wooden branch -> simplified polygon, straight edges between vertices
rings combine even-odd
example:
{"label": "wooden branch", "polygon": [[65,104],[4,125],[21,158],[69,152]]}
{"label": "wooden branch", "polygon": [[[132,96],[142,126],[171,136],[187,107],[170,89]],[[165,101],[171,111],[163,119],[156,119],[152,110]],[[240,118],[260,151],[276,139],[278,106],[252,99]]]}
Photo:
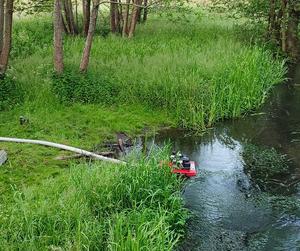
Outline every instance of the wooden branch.
{"label": "wooden branch", "polygon": [[0,142],[7,142],[22,143],[35,144],[40,145],[57,148],[60,149],[73,152],[93,158],[100,160],[117,164],[126,164],[126,162],[115,159],[110,158],[106,157],[87,151],[77,148],[61,144],[54,143],[52,142],[39,140],[23,139],[16,138],[0,137]]}

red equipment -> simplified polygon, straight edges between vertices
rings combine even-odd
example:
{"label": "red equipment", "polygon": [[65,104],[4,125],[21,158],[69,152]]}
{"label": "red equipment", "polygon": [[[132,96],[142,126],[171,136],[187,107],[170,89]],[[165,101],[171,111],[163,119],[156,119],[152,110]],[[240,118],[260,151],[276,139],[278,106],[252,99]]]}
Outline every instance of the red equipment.
{"label": "red equipment", "polygon": [[172,168],[172,173],[174,173],[184,175],[187,177],[193,177],[197,175],[196,165],[194,161],[190,161],[190,167],[189,169],[183,168],[179,168],[175,166],[174,165],[172,162],[169,162],[169,167]]}

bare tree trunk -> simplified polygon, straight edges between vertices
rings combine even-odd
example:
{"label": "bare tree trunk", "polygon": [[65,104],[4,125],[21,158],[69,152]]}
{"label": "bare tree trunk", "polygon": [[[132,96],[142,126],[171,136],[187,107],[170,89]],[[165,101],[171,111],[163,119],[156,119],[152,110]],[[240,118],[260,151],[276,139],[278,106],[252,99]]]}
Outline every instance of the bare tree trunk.
{"label": "bare tree trunk", "polygon": [[78,33],[78,28],[75,21],[73,7],[72,0],[68,0],[68,4],[70,19],[74,33],[74,35],[77,35]]}
{"label": "bare tree trunk", "polygon": [[117,3],[116,5],[115,14],[115,19],[116,29],[118,33],[121,33],[121,18],[122,8],[121,4],[120,7]]}
{"label": "bare tree trunk", "polygon": [[299,56],[300,48],[300,44],[298,34],[298,29],[300,18],[300,11],[296,10],[296,5],[295,7],[293,3],[289,3],[289,16],[287,28],[287,52],[291,59],[297,59]]}
{"label": "bare tree trunk", "polygon": [[287,45],[286,41],[287,37],[287,17],[288,19],[287,10],[287,0],[281,0],[282,19],[281,22],[281,47],[283,52],[286,52],[287,50]]}
{"label": "bare tree trunk", "polygon": [[268,32],[270,36],[272,39],[272,40],[274,39],[275,23],[275,0],[270,0],[269,4],[270,6],[268,22]]}
{"label": "bare tree trunk", "polygon": [[129,6],[130,0],[126,0],[125,12],[124,13],[123,18],[123,22],[122,37],[127,37],[128,33],[128,29],[129,13]]}
{"label": "bare tree trunk", "polygon": [[4,34],[3,35],[4,29],[4,0],[0,0],[0,55],[1,53],[3,44],[3,40]]}
{"label": "bare tree trunk", "polygon": [[70,32],[68,26],[67,26],[65,21],[64,18],[63,14],[61,13],[62,24],[63,30],[65,33],[66,34],[70,34]]}
{"label": "bare tree trunk", "polygon": [[144,10],[143,17],[143,22],[146,22],[147,21],[148,11],[147,4],[148,6],[148,0],[144,0],[144,8],[143,12]]}
{"label": "bare tree trunk", "polygon": [[80,66],[80,72],[86,72],[89,62],[90,55],[92,44],[93,38],[95,31],[97,21],[99,6],[99,0],[95,0],[95,2],[93,2],[93,6],[92,13],[90,20],[89,28],[84,49],[82,58]]}
{"label": "bare tree trunk", "polygon": [[136,5],[140,5],[141,5],[141,1],[139,0],[135,0],[134,2],[135,4],[132,11],[131,17],[130,26],[128,34],[128,37],[131,38],[133,37],[135,30],[138,17],[138,13],[139,7],[137,6]]}
{"label": "bare tree trunk", "polygon": [[111,31],[112,33],[116,33],[117,29],[116,24],[116,15],[117,5],[114,3],[110,3],[110,17]]}
{"label": "bare tree trunk", "polygon": [[75,24],[74,17],[73,9],[71,0],[63,0],[64,11],[66,19],[66,22],[70,31],[70,32],[72,35],[76,35],[77,33],[77,29]]}
{"label": "bare tree trunk", "polygon": [[90,21],[90,17],[91,15],[90,10],[91,4],[91,0],[83,0],[83,32],[86,37],[88,34],[89,27]]}
{"label": "bare tree trunk", "polygon": [[78,14],[78,0],[75,0],[75,16],[76,26],[78,30],[78,34],[79,33],[79,29]]}
{"label": "bare tree trunk", "polygon": [[54,7],[54,67],[57,74],[61,74],[63,71],[64,66],[63,63],[63,46],[62,27],[63,26],[62,21],[61,1],[61,0],[55,0]]}
{"label": "bare tree trunk", "polygon": [[3,45],[0,57],[0,76],[2,76],[3,77],[6,71],[8,63],[10,51],[11,50],[12,32],[13,12],[13,5],[14,1],[12,0],[6,0],[5,11],[5,17]]}

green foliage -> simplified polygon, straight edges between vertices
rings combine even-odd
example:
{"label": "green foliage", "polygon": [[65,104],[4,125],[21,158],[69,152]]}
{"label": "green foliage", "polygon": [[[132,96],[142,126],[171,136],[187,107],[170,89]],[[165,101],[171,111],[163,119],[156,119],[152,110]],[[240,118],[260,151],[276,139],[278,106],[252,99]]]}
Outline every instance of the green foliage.
{"label": "green foliage", "polygon": [[11,58],[22,58],[30,56],[30,55],[38,53],[42,55],[49,54],[51,53],[50,47],[52,46],[53,42],[53,31],[52,22],[50,18],[40,17],[34,17],[36,18],[24,19],[25,20],[15,22],[13,29],[13,42],[11,52]]}
{"label": "green foliage", "polygon": [[113,104],[116,100],[119,91],[118,87],[112,79],[102,75],[101,73],[95,74],[91,73],[87,74],[81,74],[78,72],[72,70],[68,71],[67,70],[61,75],[53,75],[53,89],[60,101],[67,103],[77,102],[86,103],[90,103],[107,104],[105,105]]}
{"label": "green foliage", "polygon": [[290,169],[289,165],[289,161],[287,160],[286,156],[279,153],[273,148],[263,148],[252,144],[248,144],[244,146],[243,155],[246,170],[254,180],[261,186],[266,188],[267,183],[270,179],[279,178],[283,175],[286,175]]}
{"label": "green foliage", "polygon": [[9,110],[14,107],[14,106],[22,103],[23,101],[23,93],[20,88],[16,85],[16,82],[14,78],[8,74],[3,78],[5,79],[0,79],[0,111]]}
{"label": "green foliage", "polygon": [[[195,19],[192,27],[186,29],[186,23],[178,23],[175,28],[172,23],[162,20],[156,20],[144,25],[133,40],[127,41],[115,36],[110,36],[105,39],[95,39],[93,55],[91,59],[89,72],[88,83],[81,84],[81,80],[77,80],[80,91],[79,95],[73,94],[73,86],[76,91],[77,86],[72,79],[66,78],[63,85],[59,85],[56,92],[61,95],[60,99],[72,101],[73,96],[75,101],[85,101],[90,98],[91,102],[98,102],[99,97],[95,88],[89,88],[94,85],[100,92],[107,87],[108,83],[112,86],[113,98],[117,104],[141,104],[152,109],[163,109],[173,116],[179,126],[197,129],[203,129],[221,119],[239,116],[245,112],[258,107],[264,100],[269,90],[273,85],[282,81],[285,70],[282,63],[273,59],[271,53],[257,46],[250,47],[242,45],[232,37],[235,31],[232,27],[224,26],[222,22],[218,23],[200,22]],[[72,65],[80,59],[77,52],[80,46],[81,39],[75,40],[71,39],[66,42],[66,47],[75,53],[67,57],[67,62]],[[87,98],[80,99],[81,93]],[[71,91],[62,91],[64,87]],[[77,73],[71,73],[77,78]]]}
{"label": "green foliage", "polygon": [[[237,18],[241,17],[245,17],[249,18],[254,21],[264,21],[267,19],[270,7],[270,1],[268,0],[247,0],[249,1],[241,0],[211,0],[210,3],[210,8],[223,12],[225,12],[232,17],[236,17]],[[275,0],[278,6],[280,4],[279,0]]]}
{"label": "green foliage", "polygon": [[52,11],[53,9],[53,0],[15,0],[15,5],[14,9],[19,13],[32,14],[44,13],[48,13]]}
{"label": "green foliage", "polygon": [[81,165],[71,168],[70,173],[59,178],[50,180],[41,186],[21,192],[16,192],[13,202],[0,209],[0,241],[3,249],[33,249],[38,250],[52,248],[58,249],[89,250],[172,250],[178,241],[184,229],[184,223],[187,217],[187,212],[183,207],[182,200],[178,192],[181,187],[181,181],[166,168],[159,167],[159,159],[163,156],[155,154],[150,160],[140,160],[125,166],[115,166],[108,164]]}

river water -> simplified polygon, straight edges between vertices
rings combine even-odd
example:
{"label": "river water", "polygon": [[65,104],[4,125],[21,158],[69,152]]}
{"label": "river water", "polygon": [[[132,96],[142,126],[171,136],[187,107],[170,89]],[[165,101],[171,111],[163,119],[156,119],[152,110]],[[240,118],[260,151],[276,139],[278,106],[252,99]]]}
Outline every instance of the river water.
{"label": "river water", "polygon": [[277,193],[270,194],[261,191],[252,183],[244,172],[241,154],[245,142],[274,147],[281,152],[287,154],[294,164],[294,169],[289,178],[296,179],[300,176],[300,64],[298,68],[294,70],[289,84],[280,85],[275,88],[264,106],[258,113],[246,116],[237,120],[219,123],[202,136],[189,135],[188,132],[172,129],[162,131],[153,139],[155,143],[160,145],[169,140],[175,149],[180,150],[198,163],[198,173],[197,177],[187,180],[183,193],[183,197],[187,208],[192,212],[192,216],[187,225],[187,236],[179,249],[186,250],[300,250],[300,210],[299,206],[300,192],[299,185],[280,187]]}

